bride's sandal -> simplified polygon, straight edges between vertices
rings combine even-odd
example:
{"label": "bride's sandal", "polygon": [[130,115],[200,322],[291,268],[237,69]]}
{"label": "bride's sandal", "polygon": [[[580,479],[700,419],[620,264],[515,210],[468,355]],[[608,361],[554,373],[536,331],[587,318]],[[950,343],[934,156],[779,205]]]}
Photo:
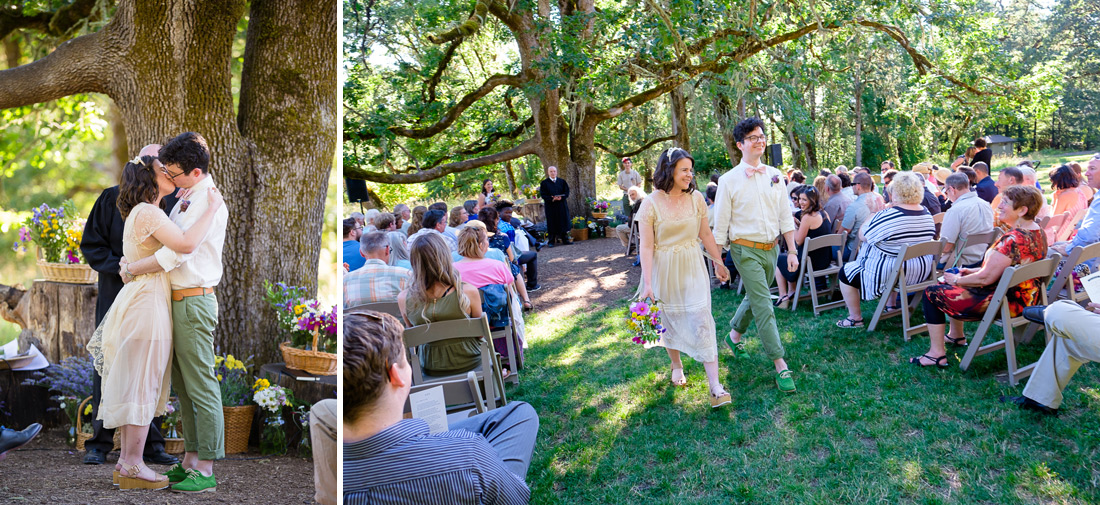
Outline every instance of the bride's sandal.
{"label": "bride's sandal", "polygon": [[140,473],[140,468],[136,465],[130,465],[122,470],[124,471],[119,473],[119,489],[124,490],[141,489],[156,490],[165,489],[170,485],[167,477],[154,473],[154,480],[152,481],[137,477]]}
{"label": "bride's sandal", "polygon": [[712,392],[710,394],[710,401],[712,408],[715,408],[732,403],[731,396],[724,388],[718,393]]}

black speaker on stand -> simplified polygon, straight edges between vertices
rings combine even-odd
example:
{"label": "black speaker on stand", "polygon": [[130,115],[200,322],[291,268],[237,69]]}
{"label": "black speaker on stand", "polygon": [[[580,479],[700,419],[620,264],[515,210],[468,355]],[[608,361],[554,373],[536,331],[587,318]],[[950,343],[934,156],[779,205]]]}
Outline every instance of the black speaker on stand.
{"label": "black speaker on stand", "polygon": [[767,151],[769,163],[772,167],[778,168],[782,166],[782,149],[780,144],[773,144],[768,146]]}
{"label": "black speaker on stand", "polygon": [[363,201],[369,200],[369,196],[367,190],[366,185],[364,180],[349,179],[345,178],[349,202],[360,202],[361,212],[363,211]]}

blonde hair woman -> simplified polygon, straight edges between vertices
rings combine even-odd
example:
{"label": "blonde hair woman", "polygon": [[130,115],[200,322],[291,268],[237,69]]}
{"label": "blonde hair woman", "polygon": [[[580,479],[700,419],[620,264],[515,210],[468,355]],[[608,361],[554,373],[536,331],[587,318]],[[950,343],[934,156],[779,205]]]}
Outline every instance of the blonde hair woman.
{"label": "blonde hair woman", "polygon": [[412,210],[411,221],[407,234],[410,238],[412,236],[421,229],[424,215],[428,209],[424,206],[417,206]]}
{"label": "blonde hair woman", "polygon": [[[859,237],[865,244],[859,248],[859,254],[856,259],[845,264],[840,274],[841,290],[849,313],[848,317],[835,324],[842,328],[855,328],[864,326],[860,310],[860,300],[872,300],[887,295],[885,283],[889,274],[897,268],[897,256],[906,246],[933,239],[936,231],[932,216],[921,204],[924,193],[924,180],[920,175],[912,172],[898,172],[888,187],[892,206],[874,215],[860,231]],[[935,266],[935,259],[931,256],[910,259],[905,266],[907,282],[914,283],[926,278]]]}
{"label": "blonde hair woman", "polygon": [[[425,234],[415,238],[411,244],[410,253],[412,276],[407,288],[398,295],[398,305],[406,325],[421,325],[441,321],[481,317],[481,299],[476,287],[464,281],[452,262],[450,249],[440,234]],[[435,342],[424,346],[421,356],[421,363],[424,371],[432,375],[449,375],[462,373],[476,368],[480,363],[480,346],[477,338],[455,338]]]}

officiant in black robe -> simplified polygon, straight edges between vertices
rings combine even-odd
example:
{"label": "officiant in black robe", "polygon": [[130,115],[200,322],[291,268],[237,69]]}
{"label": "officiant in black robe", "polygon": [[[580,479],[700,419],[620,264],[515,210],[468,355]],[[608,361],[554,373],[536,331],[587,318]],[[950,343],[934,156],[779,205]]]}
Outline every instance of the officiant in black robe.
{"label": "officiant in black robe", "polygon": [[570,233],[571,227],[569,209],[567,203],[569,192],[569,187],[566,181],[558,177],[556,166],[549,166],[546,171],[548,177],[540,182],[540,195],[543,200],[546,217],[548,240],[549,247],[554,247],[555,238],[560,237],[562,244],[571,244]]}
{"label": "officiant in black robe", "polygon": [[[98,327],[124,285],[120,275],[120,261],[123,256],[123,236],[125,223],[117,207],[120,186],[113,186],[103,191],[95,203],[87,220],[80,245],[81,252],[89,266],[98,273],[98,295],[96,306],[95,322]],[[114,429],[105,429],[101,420],[93,420],[93,437],[85,443],[84,464],[103,464],[106,460],[106,455],[113,450]],[[168,465],[178,462],[177,458],[164,451],[164,438],[159,429],[162,419],[156,416],[151,422],[143,453],[143,459],[148,463]],[[93,380],[92,419],[97,417],[101,395],[102,379],[99,373],[95,372]],[[173,194],[162,199],[167,214],[178,200]]]}

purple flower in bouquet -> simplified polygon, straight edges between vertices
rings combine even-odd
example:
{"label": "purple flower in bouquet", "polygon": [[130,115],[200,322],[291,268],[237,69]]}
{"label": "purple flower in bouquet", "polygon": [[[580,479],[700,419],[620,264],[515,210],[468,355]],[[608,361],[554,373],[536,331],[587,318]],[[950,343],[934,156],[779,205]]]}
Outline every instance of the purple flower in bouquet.
{"label": "purple flower in bouquet", "polygon": [[25,227],[20,227],[19,232],[19,240],[23,242],[31,241],[30,231]]}
{"label": "purple flower in bouquet", "polygon": [[75,264],[80,263],[80,259],[76,256],[72,250],[68,250],[66,254],[67,254],[66,259],[67,260],[69,264]]}

